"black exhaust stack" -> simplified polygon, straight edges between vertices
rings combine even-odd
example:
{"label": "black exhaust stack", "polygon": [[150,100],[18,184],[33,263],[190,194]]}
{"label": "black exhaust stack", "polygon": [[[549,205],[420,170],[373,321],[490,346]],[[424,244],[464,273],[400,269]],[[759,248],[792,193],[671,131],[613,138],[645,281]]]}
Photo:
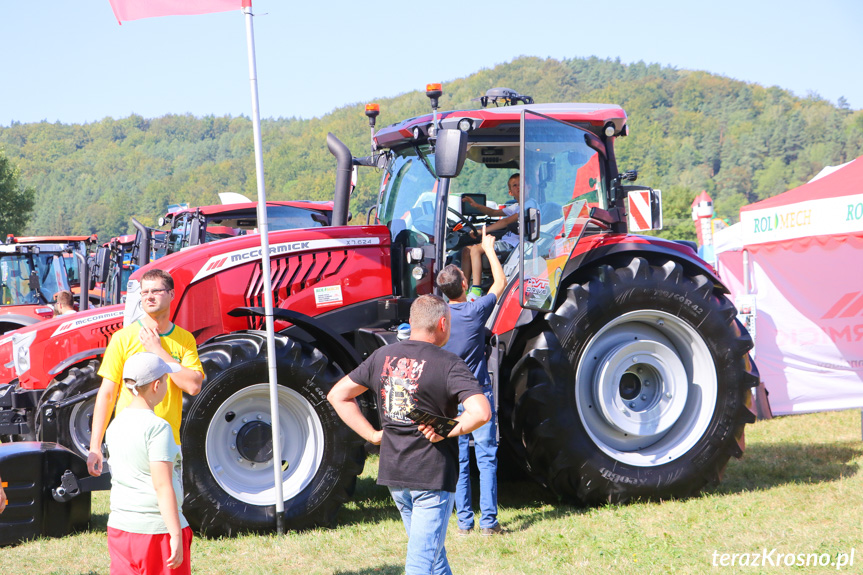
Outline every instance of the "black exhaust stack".
{"label": "black exhaust stack", "polygon": [[337,164],[332,222],[332,226],[342,226],[347,225],[351,180],[353,164],[353,158],[349,148],[331,133],[327,134],[327,144],[329,151],[337,158]]}

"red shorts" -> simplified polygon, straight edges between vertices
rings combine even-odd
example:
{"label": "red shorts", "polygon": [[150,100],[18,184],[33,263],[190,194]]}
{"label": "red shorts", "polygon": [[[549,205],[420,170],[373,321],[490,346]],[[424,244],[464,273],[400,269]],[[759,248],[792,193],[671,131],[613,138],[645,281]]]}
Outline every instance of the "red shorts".
{"label": "red shorts", "polygon": [[187,526],[181,532],[183,543],[183,563],[175,570],[168,569],[166,564],[170,554],[170,534],[139,534],[126,532],[108,526],[108,546],[110,558],[110,575],[187,575],[191,575],[190,550],[193,535],[191,528]]}

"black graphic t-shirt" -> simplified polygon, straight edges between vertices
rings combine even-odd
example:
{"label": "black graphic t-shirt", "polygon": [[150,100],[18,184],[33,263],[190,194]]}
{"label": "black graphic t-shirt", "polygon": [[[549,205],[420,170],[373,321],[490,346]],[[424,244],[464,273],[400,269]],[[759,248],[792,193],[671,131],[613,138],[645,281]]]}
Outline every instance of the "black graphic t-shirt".
{"label": "black graphic t-shirt", "polygon": [[455,491],[458,471],[458,439],[448,439],[432,444],[418,431],[417,424],[407,417],[407,413],[416,408],[437,415],[453,418],[457,416],[459,404],[472,395],[483,393],[476,379],[461,358],[430,343],[408,340],[377,349],[366,361],[348,375],[354,383],[370,388],[376,393],[378,409],[384,432],[380,449],[378,484],[393,487]]}

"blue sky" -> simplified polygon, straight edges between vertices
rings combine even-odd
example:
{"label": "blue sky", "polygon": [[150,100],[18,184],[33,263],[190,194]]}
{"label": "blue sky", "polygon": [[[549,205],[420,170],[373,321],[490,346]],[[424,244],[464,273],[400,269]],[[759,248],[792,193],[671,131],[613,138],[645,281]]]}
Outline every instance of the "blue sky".
{"label": "blue sky", "polygon": [[[562,58],[598,56],[706,71],[767,86],[777,85],[803,97],[813,92],[834,103],[843,95],[853,109],[863,109],[863,31],[863,3],[858,0],[784,1],[759,0],[691,1],[577,0],[396,2],[253,0],[261,114],[265,117],[318,117],[346,104],[365,102],[423,88],[427,82],[453,80],[523,55]],[[0,45],[4,57],[0,85],[0,125],[42,121],[80,123],[137,113],[149,118],[170,113],[204,115],[250,115],[251,111],[244,19],[241,12],[141,20],[118,25],[107,0],[0,0]]]}

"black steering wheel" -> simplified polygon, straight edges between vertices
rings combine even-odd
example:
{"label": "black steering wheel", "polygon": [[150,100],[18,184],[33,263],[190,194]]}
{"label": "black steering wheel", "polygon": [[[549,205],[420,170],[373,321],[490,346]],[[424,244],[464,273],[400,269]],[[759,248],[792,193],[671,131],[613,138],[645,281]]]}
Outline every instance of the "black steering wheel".
{"label": "black steering wheel", "polygon": [[[479,232],[474,225],[459,212],[452,207],[448,207],[447,210],[452,213],[457,217],[458,221],[451,229],[453,231],[459,231],[463,227],[467,227],[472,232],[479,235]],[[463,226],[459,226],[460,223]]]}

